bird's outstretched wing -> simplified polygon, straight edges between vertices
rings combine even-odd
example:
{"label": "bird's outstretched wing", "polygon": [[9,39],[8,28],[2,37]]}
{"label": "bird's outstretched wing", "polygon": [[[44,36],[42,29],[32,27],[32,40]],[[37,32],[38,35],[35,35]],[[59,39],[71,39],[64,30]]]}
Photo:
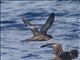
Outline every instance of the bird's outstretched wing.
{"label": "bird's outstretched wing", "polygon": [[28,27],[29,27],[31,31],[32,31],[34,35],[37,35],[39,32],[36,27],[35,27],[28,21],[24,19],[23,20],[24,24]]}
{"label": "bird's outstretched wing", "polygon": [[50,28],[54,21],[55,15],[54,13],[51,13],[48,18],[46,23],[41,27],[40,32],[44,34],[47,34],[48,29]]}
{"label": "bird's outstretched wing", "polygon": [[41,46],[41,48],[51,45],[57,44],[55,43],[47,43],[49,44],[45,44]]}

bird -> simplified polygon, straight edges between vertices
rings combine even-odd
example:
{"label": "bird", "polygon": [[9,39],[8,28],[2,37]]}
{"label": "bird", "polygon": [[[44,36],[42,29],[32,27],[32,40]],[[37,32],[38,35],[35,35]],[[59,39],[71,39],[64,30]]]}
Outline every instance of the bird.
{"label": "bird", "polygon": [[33,34],[33,36],[27,39],[22,41],[22,42],[29,41],[46,41],[52,38],[52,36],[48,34],[47,33],[48,29],[52,26],[53,22],[54,22],[55,14],[52,12],[49,16],[45,24],[41,27],[40,31],[34,26],[30,23],[31,22],[25,19],[22,20],[27,27],[29,27]]}
{"label": "bird", "polygon": [[41,48],[48,46],[51,46],[53,48],[55,57],[51,60],[72,60],[77,58],[78,56],[78,51],[79,50],[75,49],[69,51],[65,51],[62,49],[62,45],[58,43],[47,43],[49,44],[42,45]]}

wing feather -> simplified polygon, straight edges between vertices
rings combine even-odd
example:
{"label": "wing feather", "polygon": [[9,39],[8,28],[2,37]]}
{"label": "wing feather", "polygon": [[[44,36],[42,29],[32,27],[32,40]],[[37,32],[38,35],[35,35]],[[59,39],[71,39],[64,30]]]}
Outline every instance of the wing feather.
{"label": "wing feather", "polygon": [[40,32],[44,34],[47,34],[48,29],[50,28],[54,21],[55,15],[54,13],[51,13],[48,18],[46,23],[41,27]]}

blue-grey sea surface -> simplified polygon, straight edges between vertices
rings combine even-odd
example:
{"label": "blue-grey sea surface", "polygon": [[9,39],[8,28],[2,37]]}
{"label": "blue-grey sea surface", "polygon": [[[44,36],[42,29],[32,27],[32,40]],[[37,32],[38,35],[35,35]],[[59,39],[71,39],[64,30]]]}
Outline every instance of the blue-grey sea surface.
{"label": "blue-grey sea surface", "polygon": [[[71,50],[72,49],[78,49],[79,51],[79,55],[80,53],[80,2],[78,1],[5,1],[1,2],[1,22],[0,20],[1,26],[0,25],[1,33],[1,60],[49,60],[53,58],[54,57],[54,53],[53,49],[49,47],[41,48],[40,47],[40,46],[45,44],[48,43],[54,42],[59,43],[61,43],[64,50],[67,51]],[[33,25],[39,29],[40,29],[40,28],[46,21],[48,17],[51,12],[54,12],[56,16],[55,19],[54,23],[53,24],[50,29],[49,28],[48,34],[50,34],[54,37],[49,41],[37,42],[21,42],[21,41],[26,39],[32,36],[32,33],[28,27],[26,26],[25,25],[22,21],[23,18],[29,19],[30,22],[34,24]],[[80,60],[80,54],[79,57],[76,59],[73,60]]]}

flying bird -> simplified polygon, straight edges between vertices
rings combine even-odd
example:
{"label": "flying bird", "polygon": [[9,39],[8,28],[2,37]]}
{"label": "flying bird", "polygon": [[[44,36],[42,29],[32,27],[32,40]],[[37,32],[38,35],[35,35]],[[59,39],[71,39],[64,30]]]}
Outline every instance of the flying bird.
{"label": "flying bird", "polygon": [[23,19],[24,24],[28,27],[29,27],[33,34],[33,36],[23,41],[23,42],[26,41],[46,41],[52,38],[52,36],[48,34],[47,33],[49,28],[50,28],[54,21],[55,15],[54,13],[51,13],[48,18],[45,24],[41,27],[40,31],[27,20]]}
{"label": "flying bird", "polygon": [[50,43],[48,44],[42,45],[41,48],[48,46],[51,46],[53,48],[55,56],[52,60],[72,60],[78,57],[78,50],[74,49],[70,51],[65,51],[62,49],[62,45],[58,43]]}

